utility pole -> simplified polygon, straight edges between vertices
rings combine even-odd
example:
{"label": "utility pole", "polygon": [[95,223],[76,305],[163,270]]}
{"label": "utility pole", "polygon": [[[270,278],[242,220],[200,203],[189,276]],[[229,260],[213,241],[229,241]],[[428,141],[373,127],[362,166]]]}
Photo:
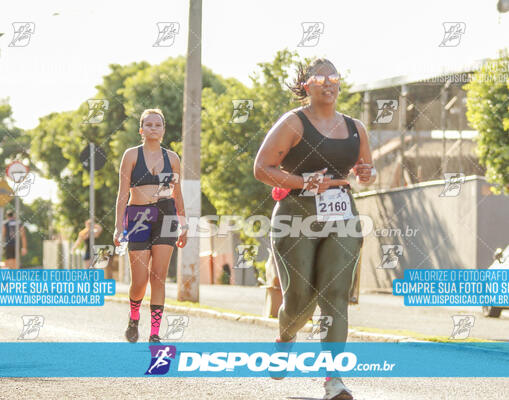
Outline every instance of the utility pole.
{"label": "utility pole", "polygon": [[[20,202],[19,195],[18,191],[20,187],[16,188],[14,193],[15,197],[15,256],[16,268],[20,268],[21,265],[20,260],[21,257],[20,252],[20,231],[19,233],[20,223],[19,217],[20,211]],[[6,169],[6,173],[9,178],[14,181],[15,184],[22,184],[23,180],[26,179],[27,175],[30,169],[19,161],[13,161]]]}
{"label": "utility pole", "polygon": [[406,84],[401,85],[401,92],[399,100],[399,125],[401,145],[400,153],[401,159],[400,185],[403,186],[404,180],[405,158],[405,143],[406,127],[407,123],[406,119],[407,107],[407,101],[408,88]]}
{"label": "utility pole", "polygon": [[446,106],[448,102],[448,91],[450,84],[449,79],[441,89],[440,97],[441,109],[441,116],[440,121],[442,133],[442,151],[441,172],[443,176],[446,168],[446,141],[445,132],[447,128],[447,113]]}
{"label": "utility pole", "polygon": [[[90,259],[93,260],[94,258],[95,229],[95,190],[94,186],[95,170],[95,144],[92,142],[90,142],[90,160],[89,164],[90,168],[90,179],[89,202],[89,210],[90,226],[89,237]],[[89,266],[92,267],[92,265]]]}
{"label": "utility pole", "polygon": [[15,228],[15,256],[16,268],[19,269],[21,265],[20,244],[20,231],[19,233],[20,225],[20,221],[19,217],[20,209],[20,202],[18,194],[16,192],[15,199],[15,223],[16,221]]}
{"label": "utility pole", "polygon": [[465,92],[460,91],[458,96],[459,100],[458,111],[458,120],[459,142],[459,172],[463,173],[463,150],[462,152],[463,136],[462,138],[463,131],[466,126],[466,120],[465,122],[466,112],[466,101]]}
{"label": "utility pole", "polygon": [[[201,214],[200,154],[202,76],[201,71],[201,46],[202,0],[190,0],[189,17],[188,45],[184,93],[183,126],[183,149],[181,173],[181,180],[182,192],[186,208],[186,215],[189,221],[198,219]],[[200,259],[199,261],[200,237],[189,237],[186,246],[178,250],[177,282],[178,286],[177,295],[177,300],[199,302],[199,294]]]}

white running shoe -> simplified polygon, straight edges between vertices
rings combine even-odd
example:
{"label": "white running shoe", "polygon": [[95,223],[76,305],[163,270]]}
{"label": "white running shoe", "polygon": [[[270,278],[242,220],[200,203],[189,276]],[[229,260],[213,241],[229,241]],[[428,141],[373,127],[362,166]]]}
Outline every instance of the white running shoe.
{"label": "white running shoe", "polygon": [[[278,336],[275,341],[275,348],[277,352],[289,352],[296,341],[297,335],[295,335],[290,341],[286,342],[282,341]],[[287,372],[285,371],[278,372],[272,371],[269,372],[269,373],[272,379],[279,380],[283,379],[286,376]]]}
{"label": "white running shoe", "polygon": [[325,396],[324,394],[323,400],[354,400],[352,393],[342,382],[341,378],[337,377],[334,377],[329,380],[326,380],[324,384],[325,392]]}

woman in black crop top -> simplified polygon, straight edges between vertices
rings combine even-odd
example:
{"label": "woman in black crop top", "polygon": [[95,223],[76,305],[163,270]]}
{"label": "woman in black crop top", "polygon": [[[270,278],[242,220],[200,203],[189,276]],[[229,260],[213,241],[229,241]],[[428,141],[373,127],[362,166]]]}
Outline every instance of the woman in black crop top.
{"label": "woman in black crop top", "polygon": [[140,308],[149,280],[151,287],[151,323],[150,342],[160,342],[159,333],[165,298],[165,285],[168,269],[174,246],[182,247],[186,245],[187,231],[184,204],[180,186],[180,161],[177,154],[160,146],[164,132],[164,117],[160,109],[149,109],[144,111],[140,119],[140,134],[143,140],[143,145],[126,150],[122,159],[119,174],[119,189],[116,206],[116,227],[114,235],[114,242],[117,247],[122,240],[127,240],[131,267],[130,306],[130,318],[125,334],[128,341],[135,342],[139,339],[138,324],[140,316]]}
{"label": "woman in black crop top", "polygon": [[[274,188],[273,196],[276,201],[271,224],[271,244],[282,290],[283,302],[278,312],[280,333],[276,341],[287,350],[288,344],[296,340],[297,333],[313,315],[317,304],[321,310],[320,321],[325,330],[318,337],[327,349],[329,341],[336,344],[330,349],[336,353],[341,351],[347,338],[348,326],[347,318],[349,295],[363,240],[358,214],[347,178],[351,170],[355,175],[359,184],[368,185],[374,182],[375,177],[366,130],[362,123],[336,111],[336,102],[340,87],[340,77],[334,65],[329,60],[319,59],[305,68],[300,67],[296,83],[292,90],[300,100],[308,100],[307,105],[286,113],[269,131],[257,155],[254,166],[254,174],[257,179]],[[344,386],[340,377],[326,378],[324,399],[353,399],[351,391]],[[300,218],[311,223],[296,224],[293,217]],[[300,232],[296,236],[294,228],[301,226]],[[289,229],[283,230],[282,225],[291,226],[291,234]]]}

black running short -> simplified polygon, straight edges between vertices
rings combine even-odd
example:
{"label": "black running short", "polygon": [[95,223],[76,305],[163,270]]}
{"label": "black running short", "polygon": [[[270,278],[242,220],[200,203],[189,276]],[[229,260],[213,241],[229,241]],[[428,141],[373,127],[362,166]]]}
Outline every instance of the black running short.
{"label": "black running short", "polygon": [[13,245],[11,246],[6,246],[4,249],[5,255],[5,259],[13,259],[16,257],[15,254],[15,246]]}
{"label": "black running short", "polygon": [[128,250],[132,251],[141,250],[147,250],[151,249],[152,245],[168,245],[175,246],[178,235],[178,222],[176,212],[175,202],[173,198],[165,199],[158,200],[158,202],[145,205],[128,205],[126,211],[126,217],[124,220],[124,227],[127,232],[128,242]]}

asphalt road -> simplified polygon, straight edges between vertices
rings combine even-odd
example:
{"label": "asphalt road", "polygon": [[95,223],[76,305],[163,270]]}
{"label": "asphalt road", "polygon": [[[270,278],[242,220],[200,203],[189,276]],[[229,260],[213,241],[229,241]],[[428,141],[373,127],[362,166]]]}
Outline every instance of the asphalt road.
{"label": "asphalt road", "polygon": [[[321,399],[323,395],[323,381],[319,378],[288,378],[278,382],[267,378],[179,378],[171,377],[153,378],[0,378],[0,399],[169,399],[215,399],[228,400],[251,399]],[[16,341],[22,329],[22,315],[44,315],[44,325],[35,341],[44,342],[65,342],[72,341],[111,342],[124,341],[123,334],[127,320],[127,304],[108,301],[104,307],[4,307],[0,308],[0,342]],[[509,378],[345,378],[345,383],[352,389],[357,400],[462,399],[506,399],[509,385]],[[184,334],[183,341],[272,341],[276,335],[275,329],[237,322],[190,316],[189,325]],[[146,305],[142,308],[140,331],[143,340],[147,339],[149,328],[149,311]],[[6,360],[0,358],[0,365],[6,366]],[[298,340],[305,340],[302,334]]]}
{"label": "asphalt road", "polygon": [[[351,327],[362,327],[389,330],[406,330],[432,336],[450,336],[453,330],[453,321],[452,316],[460,314],[473,315],[476,319],[470,333],[470,337],[492,340],[498,340],[505,341],[509,340],[509,310],[504,310],[500,318],[484,318],[480,307],[408,307],[403,304],[403,298],[387,294],[360,294],[360,304],[349,306],[349,322]],[[226,285],[200,285],[200,304],[258,315],[262,315],[265,296],[265,289],[258,287],[253,287]],[[176,284],[168,283],[166,287],[166,296],[170,299],[176,299],[177,288]],[[127,293],[128,286],[124,284],[117,284],[117,292]]]}

